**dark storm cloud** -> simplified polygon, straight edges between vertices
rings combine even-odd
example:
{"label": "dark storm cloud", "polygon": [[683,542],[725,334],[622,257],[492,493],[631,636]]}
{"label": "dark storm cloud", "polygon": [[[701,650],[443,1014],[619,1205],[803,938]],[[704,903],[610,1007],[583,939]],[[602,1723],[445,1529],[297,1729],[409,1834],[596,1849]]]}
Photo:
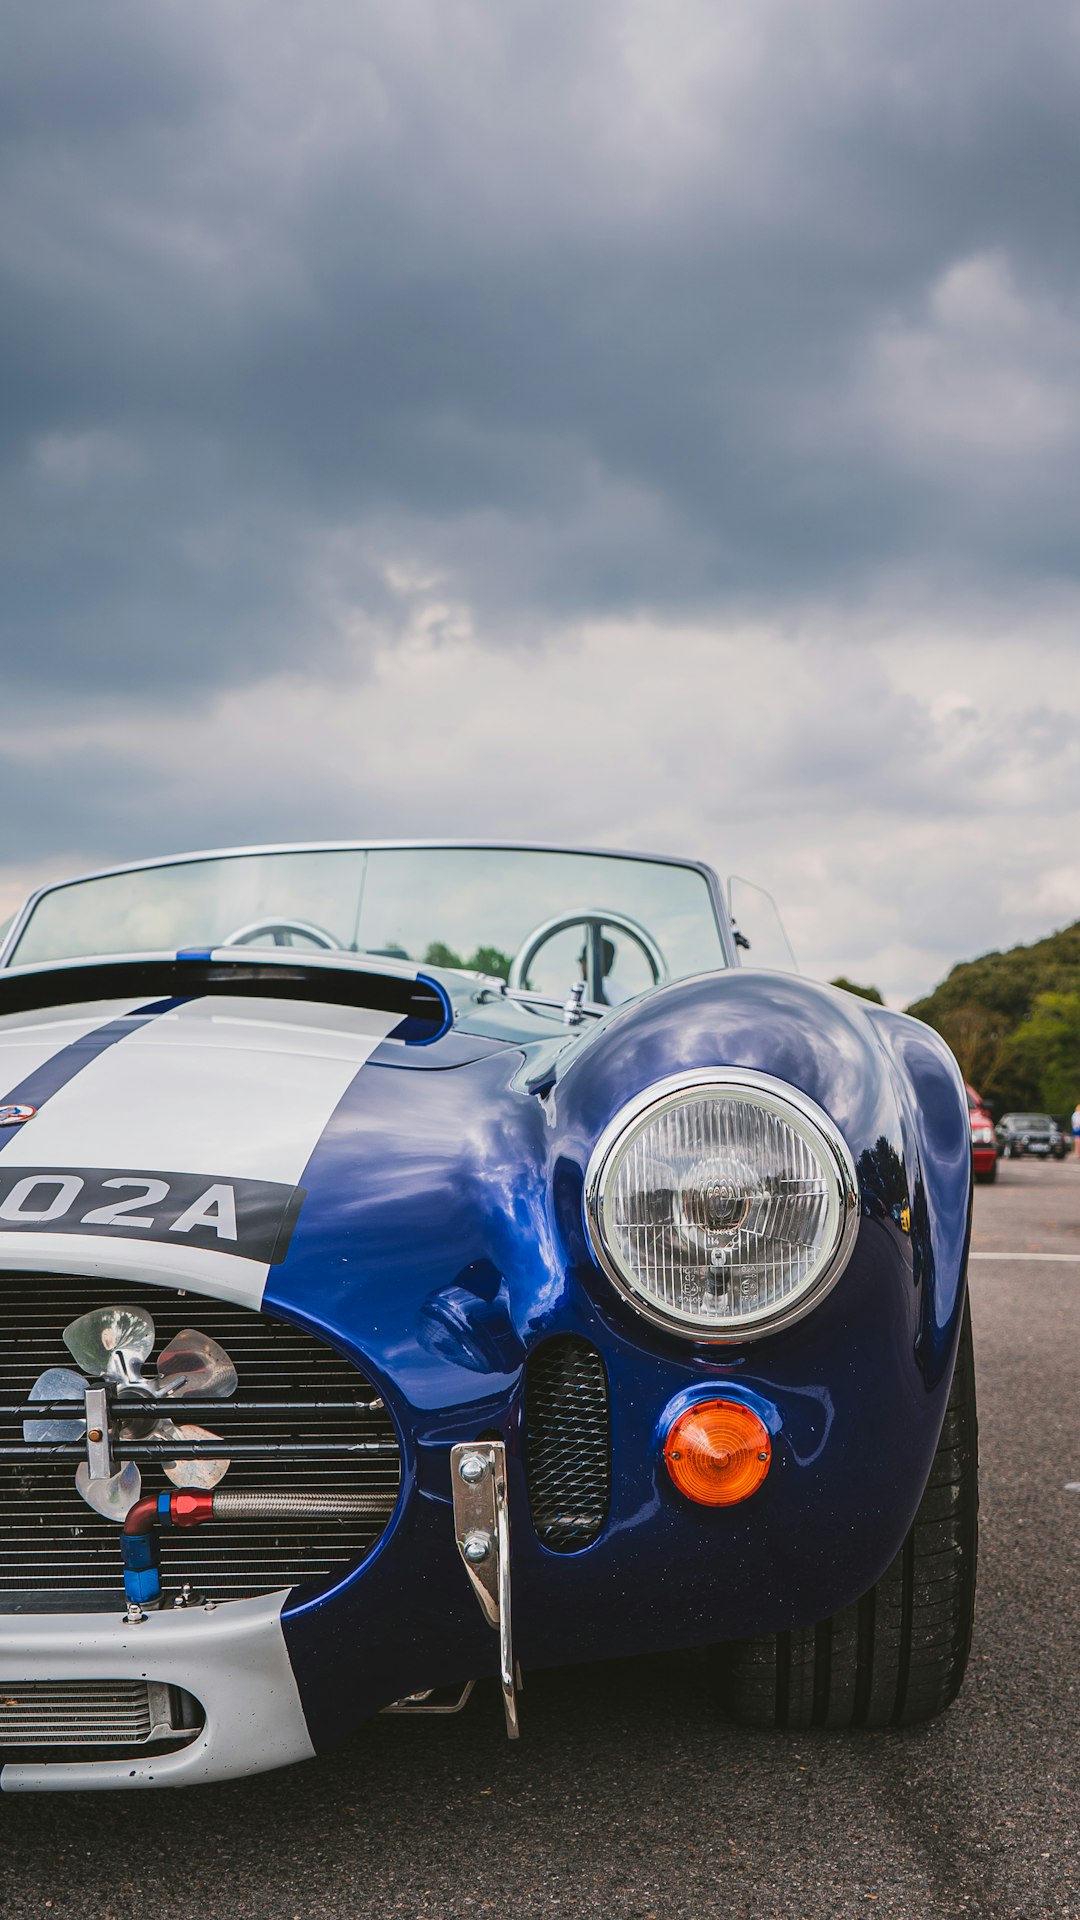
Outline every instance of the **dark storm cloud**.
{"label": "dark storm cloud", "polygon": [[[4,664],[8,682],[120,693],[241,681],[284,660],[330,666],[345,644],[342,609],[393,626],[392,564],[436,569],[492,629],[537,632],[546,620],[643,608],[672,613],[864,588],[881,570],[917,568],[916,591],[991,571],[1006,582],[1073,575],[1080,426],[1059,414],[1076,369],[1077,36],[1064,6],[763,5],[761,9],[633,5],[311,5],[299,10],[226,0],[208,9],[53,1],[9,13],[0,112],[4,189],[2,256]],[[970,388],[966,412],[941,416],[960,369]]]}
{"label": "dark storm cloud", "polygon": [[1063,0],[955,0],[512,0],[219,0],[198,8],[172,0],[19,0],[7,7],[0,79],[0,783],[0,918],[43,875],[192,845],[357,834],[501,832],[690,851],[763,879],[791,909],[799,956],[911,998],[961,954],[1027,937],[1080,912],[1080,712],[1075,676],[1080,470],[1080,280],[1075,205],[1080,166],[1080,33]]}

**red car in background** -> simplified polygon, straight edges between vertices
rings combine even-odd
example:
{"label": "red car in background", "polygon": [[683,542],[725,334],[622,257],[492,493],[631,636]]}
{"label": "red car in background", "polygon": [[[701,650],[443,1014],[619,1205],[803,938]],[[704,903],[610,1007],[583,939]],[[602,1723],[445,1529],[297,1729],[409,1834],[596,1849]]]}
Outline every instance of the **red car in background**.
{"label": "red car in background", "polygon": [[997,1145],[994,1127],[990,1116],[983,1104],[980,1096],[970,1085],[966,1086],[972,1142],[974,1177],[978,1182],[993,1182],[996,1178],[997,1156]]}

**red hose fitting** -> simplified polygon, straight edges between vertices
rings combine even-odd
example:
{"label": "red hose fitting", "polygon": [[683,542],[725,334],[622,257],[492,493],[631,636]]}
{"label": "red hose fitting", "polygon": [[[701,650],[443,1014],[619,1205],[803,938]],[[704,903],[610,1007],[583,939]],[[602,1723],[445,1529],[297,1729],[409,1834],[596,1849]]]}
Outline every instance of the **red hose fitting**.
{"label": "red hose fitting", "polygon": [[129,1510],[124,1522],[123,1530],[125,1534],[138,1534],[151,1532],[159,1517],[158,1496],[152,1495],[140,1498]]}
{"label": "red hose fitting", "polygon": [[172,1525],[178,1527],[195,1527],[213,1516],[213,1494],[208,1491],[178,1491],[170,1497],[170,1515]]}
{"label": "red hose fitting", "polygon": [[158,1524],[179,1527],[194,1527],[211,1518],[213,1513],[213,1496],[211,1492],[191,1491],[180,1491],[168,1496],[145,1495],[133,1505],[125,1519],[124,1531],[127,1535],[149,1533]]}

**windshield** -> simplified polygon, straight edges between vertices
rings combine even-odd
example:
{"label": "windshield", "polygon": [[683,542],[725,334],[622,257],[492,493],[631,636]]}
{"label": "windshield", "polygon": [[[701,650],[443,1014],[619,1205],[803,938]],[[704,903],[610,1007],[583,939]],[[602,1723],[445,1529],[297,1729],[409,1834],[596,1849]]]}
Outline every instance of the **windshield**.
{"label": "windshield", "polygon": [[8,961],[17,965],[122,953],[217,948],[229,943],[369,953],[422,964],[470,969],[506,978],[517,956],[517,984],[561,996],[576,979],[587,977],[588,996],[614,1004],[662,980],[726,965],[710,887],[700,870],[677,863],[586,853],[474,847],[418,847],[265,852],[198,858],[63,884],[41,895]]}

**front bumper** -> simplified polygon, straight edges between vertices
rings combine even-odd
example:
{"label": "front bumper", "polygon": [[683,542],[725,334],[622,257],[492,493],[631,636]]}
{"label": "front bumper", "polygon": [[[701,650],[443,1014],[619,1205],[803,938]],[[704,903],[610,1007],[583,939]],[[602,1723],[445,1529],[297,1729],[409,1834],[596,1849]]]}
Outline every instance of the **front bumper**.
{"label": "front bumper", "polygon": [[[528,1390],[535,1335],[512,1370],[472,1371],[440,1349],[380,1380],[403,1443],[401,1500],[389,1525],[365,1559],[334,1586],[220,1603],[214,1610],[164,1608],[136,1627],[116,1613],[0,1615],[0,1682],[147,1679],[194,1694],[206,1723],[188,1744],[163,1756],[11,1763],[0,1771],[0,1790],[194,1784],[269,1769],[334,1747],[374,1713],[413,1693],[498,1674],[499,1639],[477,1604],[455,1540],[451,1449],[498,1436],[506,1448],[515,1653],[524,1670],[687,1647],[808,1625],[845,1607],[869,1589],[898,1551],[925,1485],[947,1395],[958,1310],[928,1333],[911,1257],[913,1236],[887,1217],[865,1220],[855,1256],[837,1288],[805,1322],[741,1352],[695,1352],[674,1339],[643,1339],[637,1321],[616,1302],[604,1314],[581,1285],[547,1321],[540,1342],[573,1333],[602,1354],[610,1403],[610,1502],[603,1531],[582,1551],[553,1551],[538,1534],[531,1506]],[[715,1395],[748,1399],[770,1427],[773,1463],[763,1487],[741,1506],[698,1508],[675,1491],[662,1463],[665,1426],[690,1398]],[[462,1352],[472,1363],[497,1331],[493,1305],[477,1294],[470,1317],[461,1288]]]}
{"label": "front bumper", "polygon": [[310,1757],[313,1748],[282,1629],[283,1593],[227,1603],[208,1612],[199,1607],[153,1613],[137,1626],[114,1614],[10,1615],[0,1631],[0,1682],[147,1679],[185,1688],[202,1703],[207,1720],[188,1745],[163,1755],[117,1759],[24,1763],[15,1761],[0,1768],[0,1792],[189,1785],[243,1775]]}
{"label": "front bumper", "polygon": [[[532,1525],[523,1378],[485,1401],[412,1418],[403,1496],[389,1527],[363,1562],[331,1591],[287,1593],[181,1610],[166,1607],[134,1626],[117,1614],[10,1615],[0,1621],[0,1681],[144,1679],[187,1690],[206,1711],[205,1726],[185,1746],[159,1757],[9,1764],[0,1771],[0,1790],[197,1784],[273,1768],[335,1746],[373,1713],[408,1695],[499,1672],[499,1638],[477,1603],[458,1550],[452,1494],[452,1449],[498,1430],[506,1447],[515,1652],[524,1670],[745,1637],[822,1619],[864,1593],[896,1553],[923,1489],[947,1391],[948,1369],[931,1386],[916,1363],[912,1289],[890,1289],[901,1312],[889,1338],[882,1325],[882,1285],[891,1240],[898,1279],[904,1272],[894,1238],[883,1228],[877,1236],[877,1297],[856,1286],[857,1314],[845,1313],[842,1383],[859,1383],[843,1394],[836,1385],[840,1300],[832,1299],[786,1343],[799,1368],[784,1367],[780,1348],[755,1350],[752,1376],[745,1360],[648,1353],[609,1326],[604,1344],[612,1410],[612,1488],[607,1524],[592,1546],[566,1553],[549,1550]],[[773,1435],[773,1465],[754,1498],[728,1510],[697,1507],[676,1492],[662,1465],[662,1438],[669,1417],[695,1396],[749,1398]]]}

